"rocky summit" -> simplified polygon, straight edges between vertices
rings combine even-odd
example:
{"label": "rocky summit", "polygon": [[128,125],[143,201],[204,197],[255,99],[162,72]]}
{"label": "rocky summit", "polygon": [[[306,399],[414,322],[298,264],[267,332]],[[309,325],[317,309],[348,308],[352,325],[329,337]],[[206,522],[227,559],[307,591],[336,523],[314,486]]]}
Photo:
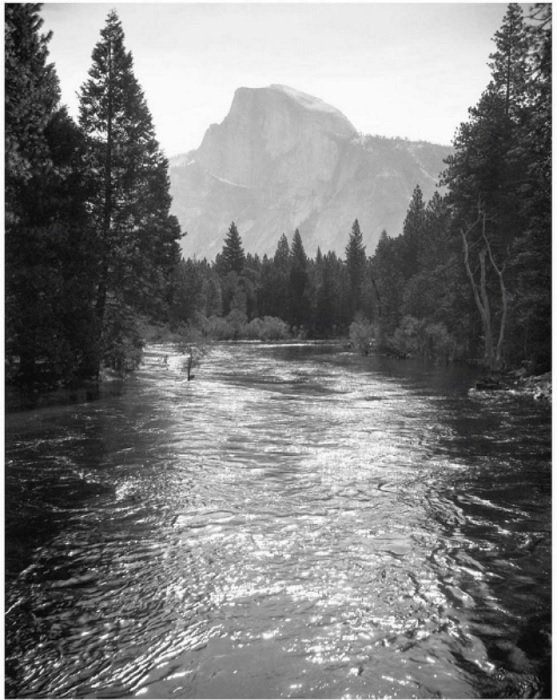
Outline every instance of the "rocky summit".
{"label": "rocky summit", "polygon": [[419,184],[427,201],[433,193],[445,159],[452,150],[447,146],[360,134],[340,111],[317,98],[282,85],[273,85],[263,88],[240,88],[236,90],[229,113],[222,122],[209,127],[199,148],[169,161],[173,211],[187,235],[182,241],[184,255],[212,258],[219,252],[230,223],[236,223],[247,252],[272,254],[282,233],[290,237],[298,227],[308,254],[314,255],[317,247],[343,254],[354,219],[358,218],[368,253],[372,253],[383,228],[393,237],[400,233],[413,190]]}

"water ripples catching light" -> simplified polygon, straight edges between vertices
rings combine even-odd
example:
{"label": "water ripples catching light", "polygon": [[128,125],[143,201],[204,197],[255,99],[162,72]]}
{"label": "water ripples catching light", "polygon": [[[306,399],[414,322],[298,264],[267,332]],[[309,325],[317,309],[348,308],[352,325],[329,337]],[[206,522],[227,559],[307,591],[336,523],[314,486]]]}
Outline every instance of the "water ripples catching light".
{"label": "water ripples catching light", "polygon": [[296,345],[218,345],[197,369],[195,381],[187,382],[177,348],[154,345],[122,392],[90,403],[16,413],[7,417],[6,460],[7,517],[6,620],[7,694],[13,697],[529,697],[545,692],[550,661],[550,417],[548,409],[515,397],[498,404],[467,396],[463,372],[346,354],[331,345]]}

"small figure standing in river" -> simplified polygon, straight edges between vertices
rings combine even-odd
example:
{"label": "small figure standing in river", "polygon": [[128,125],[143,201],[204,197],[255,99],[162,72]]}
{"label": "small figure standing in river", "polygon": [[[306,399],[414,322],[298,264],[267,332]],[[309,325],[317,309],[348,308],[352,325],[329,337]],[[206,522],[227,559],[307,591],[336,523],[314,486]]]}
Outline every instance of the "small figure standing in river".
{"label": "small figure standing in river", "polygon": [[192,380],[194,377],[192,370],[196,363],[196,358],[194,352],[194,350],[190,347],[188,356],[186,360],[182,364],[181,371],[186,372],[188,381]]}
{"label": "small figure standing in river", "polygon": [[183,356],[187,355],[187,358],[183,360],[181,367],[181,371],[187,373],[187,380],[189,381],[195,378],[195,376],[192,372],[193,368],[199,365],[206,351],[204,349],[195,345],[193,346],[186,346],[181,349],[181,353]]}
{"label": "small figure standing in river", "polygon": [[191,349],[189,355],[187,362],[187,380],[189,381],[194,378],[194,376],[191,372],[194,362],[193,352]]}

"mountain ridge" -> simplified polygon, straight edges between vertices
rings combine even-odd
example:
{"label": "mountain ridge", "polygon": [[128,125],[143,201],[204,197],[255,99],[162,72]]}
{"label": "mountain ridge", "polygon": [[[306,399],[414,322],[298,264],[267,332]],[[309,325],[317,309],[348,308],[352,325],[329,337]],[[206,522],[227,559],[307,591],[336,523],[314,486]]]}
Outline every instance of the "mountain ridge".
{"label": "mountain ridge", "polygon": [[209,126],[198,148],[170,159],[170,176],[173,210],[187,234],[182,243],[184,255],[212,258],[219,252],[231,221],[235,221],[247,252],[273,254],[282,232],[290,236],[298,227],[308,253],[313,254],[318,246],[342,254],[354,219],[358,217],[368,253],[372,253],[383,228],[393,235],[399,235],[413,190],[419,183],[427,200],[432,195],[444,160],[451,151],[450,147],[425,142],[360,134],[340,110],[315,97],[284,85],[275,84],[262,88],[240,87],[235,91],[230,110],[222,122]]}

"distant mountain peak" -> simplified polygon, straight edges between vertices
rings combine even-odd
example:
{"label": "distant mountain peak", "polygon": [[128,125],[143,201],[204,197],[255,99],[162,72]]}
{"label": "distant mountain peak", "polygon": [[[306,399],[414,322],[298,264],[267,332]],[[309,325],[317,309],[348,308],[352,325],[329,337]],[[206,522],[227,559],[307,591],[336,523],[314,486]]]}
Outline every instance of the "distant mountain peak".
{"label": "distant mountain peak", "polygon": [[340,116],[347,121],[349,121],[341,111],[325,102],[321,99],[285,85],[279,84],[270,84],[269,89],[275,90],[281,92],[291,98],[301,106],[307,109],[335,114]]}
{"label": "distant mountain peak", "polygon": [[184,254],[212,258],[219,252],[231,221],[235,221],[247,251],[272,254],[282,233],[289,235],[298,227],[308,253],[313,254],[317,246],[342,254],[354,219],[359,220],[368,254],[372,253],[383,228],[394,236],[399,235],[415,185],[420,185],[426,199],[432,195],[445,158],[451,152],[448,147],[373,136],[362,137],[341,111],[318,98],[285,85],[274,84],[258,88],[240,87],[235,91],[230,110],[221,123],[209,125],[199,149],[171,160],[170,174],[173,209],[187,235],[182,242]]}
{"label": "distant mountain peak", "polygon": [[261,118],[266,114],[268,123],[273,114],[280,115],[279,119],[285,120],[290,113],[296,112],[298,119],[303,113],[306,126],[313,128],[323,128],[342,137],[350,138],[355,137],[358,133],[346,116],[338,109],[325,102],[319,98],[285,85],[279,84],[272,84],[268,86],[254,88],[240,87],[235,92],[231,108],[227,116],[220,126],[239,117],[253,119],[254,116]]}

